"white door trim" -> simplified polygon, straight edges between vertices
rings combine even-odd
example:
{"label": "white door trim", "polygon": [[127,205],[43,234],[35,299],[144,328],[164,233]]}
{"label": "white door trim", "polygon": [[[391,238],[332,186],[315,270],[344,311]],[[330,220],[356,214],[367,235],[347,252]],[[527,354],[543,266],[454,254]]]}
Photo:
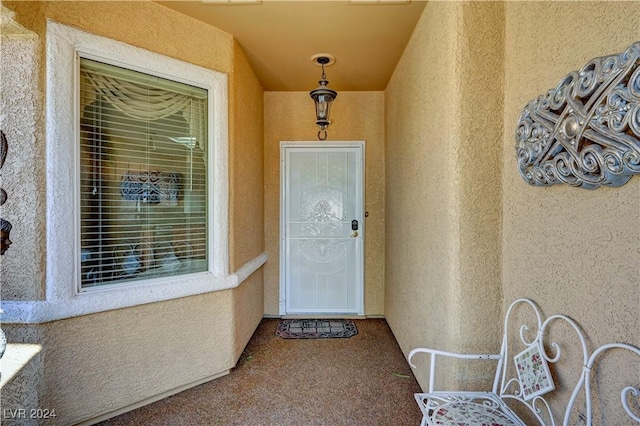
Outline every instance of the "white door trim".
{"label": "white door trim", "polygon": [[359,259],[357,270],[358,281],[357,290],[357,297],[358,311],[355,315],[364,315],[364,247],[365,227],[364,214],[365,192],[365,141],[338,141],[324,142],[320,143],[316,141],[280,141],[280,212],[279,275],[279,315],[287,315],[286,298],[286,239],[285,235],[286,229],[286,207],[285,203],[286,185],[286,148],[329,148],[334,147],[339,148],[352,147],[359,148],[361,152],[361,181],[360,188],[355,189],[359,192],[361,202],[358,207],[359,225],[359,235],[361,247],[358,251]]}

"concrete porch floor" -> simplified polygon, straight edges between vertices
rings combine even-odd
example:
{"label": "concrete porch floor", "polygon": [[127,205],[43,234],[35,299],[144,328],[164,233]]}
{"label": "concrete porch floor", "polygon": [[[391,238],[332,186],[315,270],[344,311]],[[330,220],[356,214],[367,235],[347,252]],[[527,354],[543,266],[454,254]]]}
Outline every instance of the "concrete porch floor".
{"label": "concrete porch floor", "polygon": [[359,333],[351,338],[303,340],[283,339],[275,335],[278,319],[263,319],[243,353],[236,368],[228,375],[100,423],[105,426],[136,425],[307,425],[418,425],[422,416],[412,396],[420,389],[385,320],[381,319],[355,320]]}

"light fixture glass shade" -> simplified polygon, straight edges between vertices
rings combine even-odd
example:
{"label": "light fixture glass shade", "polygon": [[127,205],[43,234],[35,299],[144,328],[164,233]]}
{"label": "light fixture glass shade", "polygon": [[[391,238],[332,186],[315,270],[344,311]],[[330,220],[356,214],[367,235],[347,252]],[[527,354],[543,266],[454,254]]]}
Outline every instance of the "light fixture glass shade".
{"label": "light fixture glass shade", "polygon": [[327,134],[326,129],[330,123],[329,118],[331,105],[333,101],[337,96],[337,92],[327,87],[329,82],[326,79],[325,66],[332,64],[336,60],[330,55],[319,54],[312,57],[312,61],[316,64],[321,66],[322,68],[321,80],[319,82],[320,86],[310,92],[310,96],[315,101],[316,117],[316,123],[320,128],[318,135],[318,140],[326,140]]}
{"label": "light fixture glass shade", "polygon": [[326,87],[328,81],[324,79],[320,81],[319,80],[320,86],[309,93],[315,103],[316,113],[316,124],[320,127],[321,131],[326,129],[330,122],[329,120],[331,104],[337,95],[337,92]]}

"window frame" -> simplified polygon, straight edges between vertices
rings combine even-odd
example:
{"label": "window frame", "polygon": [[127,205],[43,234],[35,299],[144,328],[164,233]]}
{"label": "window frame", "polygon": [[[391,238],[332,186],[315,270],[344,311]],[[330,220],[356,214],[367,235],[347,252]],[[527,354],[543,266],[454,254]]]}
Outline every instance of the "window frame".
{"label": "window frame", "polygon": [[[105,290],[112,288],[142,285],[152,285],[169,281],[173,282],[183,276],[193,276],[214,274],[215,265],[213,257],[212,243],[214,236],[212,228],[216,228],[213,215],[210,214],[216,201],[215,187],[216,183],[213,172],[214,164],[212,152],[212,142],[214,122],[214,114],[213,89],[212,85],[207,85],[163,72],[157,72],[128,63],[112,60],[106,57],[87,52],[82,48],[76,48],[74,62],[74,86],[75,92],[74,103],[76,154],[76,180],[74,189],[76,212],[75,217],[76,221],[75,230],[77,237],[76,246],[76,257],[77,263],[75,280],[78,294],[82,293]],[[112,65],[125,69],[130,70],[207,90],[207,153],[206,157],[207,213],[206,225],[207,233],[206,239],[207,267],[206,271],[155,277],[145,279],[128,281],[114,281],[94,286],[83,287],[81,277],[81,249],[82,245],[81,230],[81,165],[80,153],[82,112],[80,108],[81,59],[87,59]]]}
{"label": "window frame", "polygon": [[[19,316],[28,322],[58,319],[217,291],[236,287],[242,279],[242,275],[229,273],[228,182],[228,77],[225,73],[205,68],[48,20],[46,46],[46,201],[46,237],[47,241],[46,272],[46,301],[24,305]],[[80,200],[79,97],[77,91],[79,87],[79,55],[97,58],[113,64],[205,88],[209,91],[208,166],[208,227],[207,244],[210,255],[208,271],[121,284],[100,286],[94,289],[80,291]],[[172,74],[166,74],[168,69],[174,70]]]}

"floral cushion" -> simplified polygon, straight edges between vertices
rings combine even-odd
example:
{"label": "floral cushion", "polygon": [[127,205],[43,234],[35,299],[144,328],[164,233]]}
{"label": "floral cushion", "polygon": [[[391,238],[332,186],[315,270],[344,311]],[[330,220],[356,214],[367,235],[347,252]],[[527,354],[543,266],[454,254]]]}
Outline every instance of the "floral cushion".
{"label": "floral cushion", "polygon": [[525,426],[523,422],[511,411],[507,405],[503,402],[493,392],[462,392],[458,393],[437,392],[433,393],[419,393],[414,395],[423,414],[423,424],[431,426]]}
{"label": "floral cushion", "polygon": [[435,410],[431,418],[433,425],[450,426],[514,426],[518,425],[498,408],[468,401],[456,402],[442,405]]}

